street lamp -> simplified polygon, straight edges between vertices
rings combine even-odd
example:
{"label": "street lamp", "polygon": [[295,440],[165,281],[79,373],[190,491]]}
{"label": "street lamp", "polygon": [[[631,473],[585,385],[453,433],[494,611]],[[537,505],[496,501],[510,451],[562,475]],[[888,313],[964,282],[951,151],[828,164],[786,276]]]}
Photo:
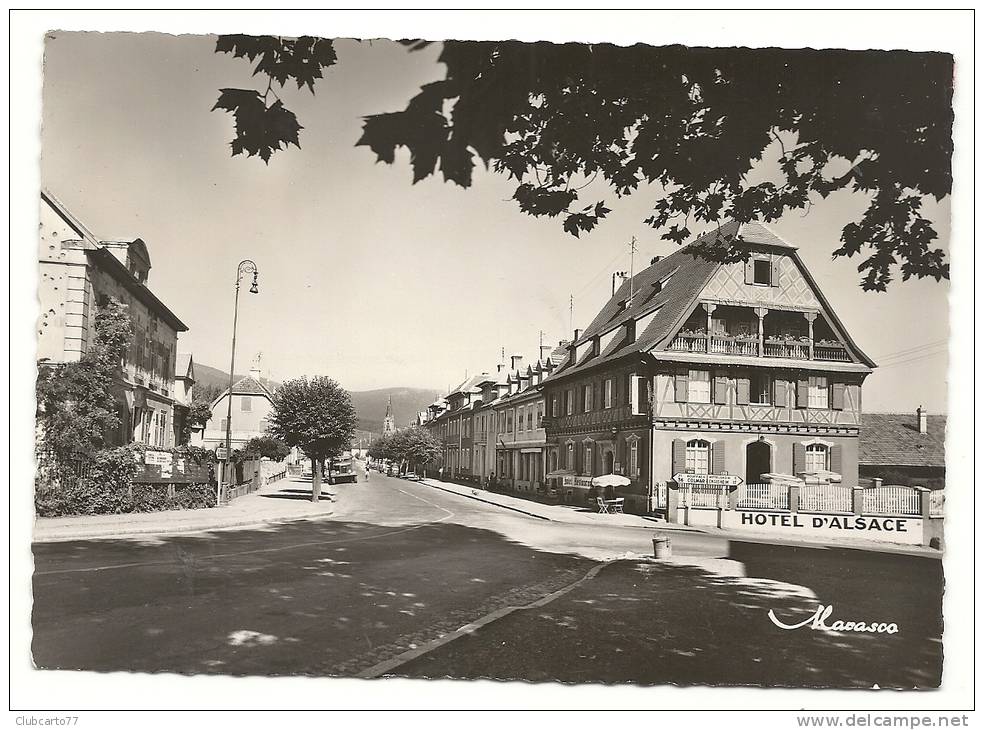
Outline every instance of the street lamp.
{"label": "street lamp", "polygon": [[242,278],[247,275],[252,274],[252,281],[249,291],[254,294],[258,294],[258,271],[255,263],[251,260],[243,260],[238,264],[235,288],[235,298],[229,381],[225,442],[226,460],[222,462],[222,473],[219,480],[217,499],[217,504],[220,500],[222,487],[227,478],[226,466],[231,456],[231,422],[235,364],[236,334],[238,318],[238,305],[240,286]]}

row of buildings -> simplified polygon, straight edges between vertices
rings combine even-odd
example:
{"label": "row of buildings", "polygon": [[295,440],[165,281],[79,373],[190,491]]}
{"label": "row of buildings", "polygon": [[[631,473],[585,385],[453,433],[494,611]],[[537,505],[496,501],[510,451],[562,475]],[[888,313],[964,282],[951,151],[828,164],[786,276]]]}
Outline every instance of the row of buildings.
{"label": "row of buildings", "polygon": [[[731,222],[713,230],[627,279],[588,325],[526,363],[518,356],[490,371],[468,378],[418,416],[418,422],[439,436],[444,446],[440,467],[446,478],[487,483],[494,474],[495,482],[517,490],[555,490],[577,502],[592,498],[591,477],[615,472],[632,482],[623,492],[627,508],[645,512],[656,489],[679,473],[736,475],[748,484],[812,479],[852,485],[858,484],[863,382],[876,365],[851,338],[794,247],[760,224]],[[720,264],[695,255],[695,245],[708,245],[719,239],[736,242],[747,251],[748,260]]]}
{"label": "row of buildings", "polygon": [[[128,307],[133,334],[132,342],[122,361],[117,391],[119,430],[106,439],[112,446],[136,442],[164,450],[181,444],[189,432],[187,421],[196,379],[192,354],[179,352],[178,337],[189,328],[149,287],[151,260],[147,244],[139,238],[128,240],[103,240],[96,237],[86,225],[49,191],[41,191],[39,285],[40,314],[37,330],[37,354],[40,365],[78,361],[94,342],[96,309],[113,297]],[[233,386],[233,449],[264,432],[272,391],[255,369]],[[211,403],[213,417],[206,430],[195,430],[192,442],[211,448],[224,441],[229,393],[228,388]]]}

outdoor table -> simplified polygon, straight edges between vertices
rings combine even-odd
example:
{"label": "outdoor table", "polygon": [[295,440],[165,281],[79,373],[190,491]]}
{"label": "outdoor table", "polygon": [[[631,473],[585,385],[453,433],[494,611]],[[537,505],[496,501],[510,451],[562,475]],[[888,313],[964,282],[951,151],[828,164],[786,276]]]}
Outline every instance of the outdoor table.
{"label": "outdoor table", "polygon": [[604,500],[604,503],[610,512],[619,513],[619,514],[623,513],[622,507],[624,503],[624,498],[617,498],[613,499]]}

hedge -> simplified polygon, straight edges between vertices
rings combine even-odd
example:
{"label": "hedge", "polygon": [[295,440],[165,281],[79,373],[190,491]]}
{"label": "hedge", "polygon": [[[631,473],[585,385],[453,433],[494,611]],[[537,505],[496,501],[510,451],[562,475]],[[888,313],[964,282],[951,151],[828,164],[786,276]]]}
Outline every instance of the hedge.
{"label": "hedge", "polygon": [[63,472],[57,485],[39,486],[35,492],[35,509],[38,516],[43,517],[144,512],[216,507],[216,489],[208,484],[174,484],[171,496],[168,484],[134,484],[132,480],[137,473],[138,465],[134,457],[136,449],[131,446],[97,452],[87,464],[81,477],[69,471]]}

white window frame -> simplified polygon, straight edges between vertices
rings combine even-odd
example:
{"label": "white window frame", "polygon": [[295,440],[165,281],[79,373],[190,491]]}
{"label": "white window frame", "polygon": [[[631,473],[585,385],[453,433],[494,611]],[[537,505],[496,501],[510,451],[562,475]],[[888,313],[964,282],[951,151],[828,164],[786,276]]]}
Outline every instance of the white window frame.
{"label": "white window frame", "polygon": [[829,409],[830,405],[830,393],[829,382],[826,376],[812,376],[809,378],[808,393],[808,408],[815,409]]}
{"label": "white window frame", "polygon": [[[749,374],[749,403],[755,405],[771,405],[773,400],[772,389],[774,380],[770,374],[766,373],[756,373],[754,372]],[[761,379],[765,378],[765,387],[764,391],[756,392],[754,385],[756,379]],[[765,400],[761,400],[764,396]]]}
{"label": "white window frame", "polygon": [[593,384],[587,384],[584,386],[584,412],[587,413],[591,411],[593,406]]}
{"label": "white window frame", "polygon": [[685,471],[688,473],[701,474],[709,474],[711,469],[711,455],[712,449],[711,442],[705,439],[697,438],[686,441]]}
{"label": "white window frame", "polygon": [[709,404],[712,402],[711,381],[711,374],[709,370],[699,369],[692,369],[688,371],[687,392],[687,402],[692,403]]}
{"label": "white window frame", "polygon": [[588,476],[593,476],[593,442],[585,440],[584,444],[583,459],[583,473]]}
{"label": "white window frame", "polygon": [[[830,471],[830,457],[831,449],[827,444],[820,442],[806,444],[805,449],[804,467],[806,472],[823,471]],[[816,464],[819,455],[821,464]]]}
{"label": "white window frame", "polygon": [[566,392],[567,396],[566,413],[569,416],[573,414],[574,406],[574,397],[575,391],[572,389],[568,389]]}
{"label": "white window frame", "polygon": [[613,378],[609,378],[605,380],[604,389],[604,408],[607,409],[612,408],[613,402]]}
{"label": "white window frame", "polygon": [[[752,281],[754,286],[772,286],[772,263],[769,259],[761,258],[755,258],[752,263]],[[759,264],[764,264],[766,272],[766,281],[762,282],[756,279],[756,274]]]}

